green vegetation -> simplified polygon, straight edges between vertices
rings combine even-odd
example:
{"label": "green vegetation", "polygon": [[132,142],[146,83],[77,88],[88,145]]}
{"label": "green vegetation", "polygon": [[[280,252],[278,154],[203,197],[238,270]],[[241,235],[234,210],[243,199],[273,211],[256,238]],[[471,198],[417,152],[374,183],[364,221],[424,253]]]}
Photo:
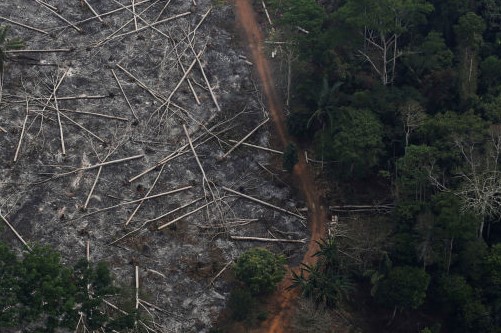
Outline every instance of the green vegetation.
{"label": "green vegetation", "polygon": [[253,295],[257,295],[269,293],[273,291],[284,276],[285,272],[285,260],[282,256],[278,256],[263,248],[252,248],[240,256],[234,265],[234,269],[236,277],[239,281],[245,284]]}
{"label": "green vegetation", "polygon": [[314,256],[318,257],[318,261],[312,266],[303,264],[299,274],[294,272],[293,275],[293,283],[290,288],[299,288],[303,296],[310,299],[317,305],[323,305],[329,308],[337,307],[339,303],[349,298],[350,291],[353,291],[353,285],[347,276],[341,270],[341,266],[337,259],[338,253],[336,245],[333,238],[329,238],[318,242],[319,250]]}
{"label": "green vegetation", "polygon": [[[328,255],[318,255],[319,263],[303,267],[294,277],[294,286],[299,288],[304,296],[323,308],[350,306],[349,295],[364,293],[369,308],[386,308],[386,315],[370,321],[382,332],[408,332],[410,327],[423,332],[501,332],[501,253],[501,232],[501,163],[501,2],[491,0],[339,0],[269,0],[266,4],[276,26],[273,39],[291,42],[283,46],[292,70],[291,107],[288,123],[289,132],[314,150],[316,159],[337,162],[324,165],[325,176],[332,184],[331,188],[350,193],[364,192],[364,203],[387,201],[380,193],[390,193],[395,208],[387,222],[391,230],[378,249],[365,249],[380,253],[367,259],[356,255],[359,245],[351,244],[345,248],[329,239],[320,246],[335,249]],[[341,198],[351,204],[358,204],[356,197]],[[368,197],[366,184],[378,189]]]}
{"label": "green vegetation", "polygon": [[423,304],[426,296],[426,292],[430,281],[429,275],[423,270],[417,267],[404,266],[400,267],[396,267],[391,270],[386,278],[381,281],[376,293],[375,296],[378,302],[387,305],[396,309],[416,309]]}
{"label": "green vegetation", "polygon": [[220,327],[212,329],[215,332],[227,332],[232,331],[231,325],[235,321],[244,323],[246,327],[252,327],[258,325],[258,323],[267,319],[268,315],[264,308],[263,299],[268,296],[275,290],[277,285],[283,278],[285,274],[285,258],[275,254],[263,248],[251,248],[245,252],[238,258],[233,266],[233,270],[236,280],[236,285],[231,291],[227,305],[228,317],[219,322]]}
{"label": "green vegetation", "polygon": [[102,328],[107,332],[118,329],[132,328],[134,324],[135,314],[125,315],[120,313],[108,314],[104,307],[103,296],[111,297],[119,293],[119,289],[114,286],[109,270],[104,263],[91,264],[84,260],[79,261],[74,268],[68,268],[62,264],[58,253],[47,247],[35,246],[32,251],[19,258],[4,244],[0,242],[0,328],[21,328],[23,332],[54,332],[59,328],[68,328],[74,330],[81,317],[86,327],[90,330],[97,330]]}

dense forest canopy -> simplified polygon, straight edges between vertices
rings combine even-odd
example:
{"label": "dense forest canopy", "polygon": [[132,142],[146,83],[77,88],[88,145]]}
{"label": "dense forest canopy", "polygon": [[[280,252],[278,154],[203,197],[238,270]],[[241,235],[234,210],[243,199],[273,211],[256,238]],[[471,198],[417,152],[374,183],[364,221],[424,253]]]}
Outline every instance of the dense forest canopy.
{"label": "dense forest canopy", "polygon": [[395,205],[391,220],[393,230],[381,252],[381,260],[370,263],[373,267],[364,271],[345,270],[345,274],[366,284],[369,275],[375,304],[387,306],[391,318],[421,314],[429,324],[422,332],[501,332],[501,222],[501,167],[499,163],[501,148],[501,2],[493,0],[317,0],[270,0],[266,3],[278,29],[274,34],[286,42],[292,69],[290,114],[288,120],[289,131],[303,143],[314,145],[317,159],[324,161],[327,174],[331,181],[348,187],[361,181],[385,183]]}

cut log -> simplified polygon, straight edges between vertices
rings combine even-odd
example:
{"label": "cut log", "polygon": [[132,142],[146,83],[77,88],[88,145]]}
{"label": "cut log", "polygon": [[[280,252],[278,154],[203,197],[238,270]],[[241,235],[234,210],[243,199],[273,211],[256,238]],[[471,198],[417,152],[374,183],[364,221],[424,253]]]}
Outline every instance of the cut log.
{"label": "cut log", "polygon": [[84,2],[91,11],[100,22],[104,22],[100,16],[87,1],[88,0],[83,0]]}
{"label": "cut log", "polygon": [[11,229],[16,236],[31,253],[32,249],[24,240],[21,236],[16,230],[2,214],[0,212],[0,219],[2,219],[5,224]]}
{"label": "cut log", "polygon": [[167,2],[162,9],[154,21],[154,22],[158,21],[165,10],[169,4],[170,4],[171,0],[168,0]]}
{"label": "cut log", "polygon": [[105,143],[105,141],[94,133],[82,125],[75,121],[71,118],[63,113],[64,112],[59,112],[58,115],[62,116],[73,124],[86,132],[99,141],[103,143]]}
{"label": "cut log", "polygon": [[123,96],[133,115],[136,120],[139,121],[139,119],[136,114],[129,101],[126,95],[120,82],[113,69],[111,69],[111,71],[121,91]]}
{"label": "cut log", "polygon": [[57,12],[54,8],[54,7],[46,3],[39,0],[34,0],[38,3],[42,5],[42,7],[44,7],[50,11],[56,16],[62,20],[80,33],[84,32],[82,30],[74,24],[69,21],[58,13]]}
{"label": "cut log", "polygon": [[[148,191],[145,196],[146,197],[148,197],[153,190],[164,169],[164,165],[163,165],[156,177],[153,183],[150,187]],[[125,225],[128,225],[139,209],[144,201],[140,201],[138,205],[129,217],[126,222]]]}
{"label": "cut log", "polygon": [[195,200],[181,206],[173,210],[159,216],[153,219],[148,220],[143,223],[150,223],[159,220],[168,216],[191,205],[205,198],[200,198]]}
{"label": "cut log", "polygon": [[[113,119],[123,121],[128,121],[128,119],[127,118],[112,116],[98,113],[83,111],[72,110],[66,109],[60,109],[60,111],[65,112],[75,113],[89,115],[110,119]],[[61,98],[57,98],[60,100],[61,100]]]}
{"label": "cut log", "polygon": [[58,124],[59,126],[60,138],[62,153],[63,156],[66,155],[65,144],[64,138],[63,129],[61,121],[61,113],[59,110],[56,93],[56,89],[54,87],[53,96],[55,103],[57,118]]}
{"label": "cut log", "polygon": [[230,235],[230,238],[234,240],[249,241],[270,242],[292,243],[300,243],[305,244],[307,240],[303,239],[296,240],[292,239],[286,239],[266,238],[254,237],[236,236]]}
{"label": "cut log", "polygon": [[[189,15],[192,13],[190,12],[183,12],[185,13],[178,14],[162,20],[154,22],[148,26],[144,26],[135,30],[116,35],[111,38],[114,39],[126,36],[141,31],[150,27],[154,27],[155,26],[172,20]],[[111,40],[112,39],[108,39],[107,41]]]}
{"label": "cut log", "polygon": [[[269,148],[260,146],[247,143],[241,143],[241,145],[242,145],[258,149],[274,153],[283,155],[283,152]],[[230,142],[235,143],[238,141],[234,140],[227,140]]]}
{"label": "cut log", "polygon": [[246,140],[253,134],[261,127],[269,121],[269,118],[267,118],[246,135],[239,141],[227,152],[221,157],[224,158],[225,158],[235,149]]}
{"label": "cut log", "polygon": [[[120,11],[131,8],[132,6],[133,5],[128,5],[110,11],[108,12],[103,13],[99,15],[100,18],[105,17]],[[80,24],[88,22],[98,18],[99,17],[94,16],[92,17],[75,22],[75,26],[77,24]],[[135,3],[135,6],[141,5],[148,2],[150,2],[153,0],[143,0],[143,1]],[[61,27],[61,29],[65,28],[67,27]]]}
{"label": "cut log", "polygon": [[183,128],[186,136],[188,140],[190,148],[191,148],[193,154],[200,169],[204,180],[205,181],[207,182],[208,180],[206,176],[206,174],[201,163],[195,150],[193,146],[193,144],[187,129],[185,125],[183,123]]}
{"label": "cut log", "polygon": [[98,210],[84,215],[73,219],[71,220],[74,220],[86,217],[105,211],[119,207],[136,203],[143,201],[152,199],[172,194],[186,190],[192,188],[192,186],[189,186],[185,187],[166,192],[165,192],[147,197],[144,197],[140,199],[125,202],[104,208]]}
{"label": "cut log", "polygon": [[224,190],[242,197],[247,199],[258,203],[274,209],[288,214],[299,218],[306,221],[306,217],[303,216],[287,210],[261,200],[247,195],[231,189],[226,187],[222,187]]}
{"label": "cut log", "polygon": [[28,29],[31,30],[47,35],[49,35],[49,33],[40,29],[35,28],[18,22],[12,20],[4,17],[0,16],[0,20],[3,20],[15,25],[17,25]]}
{"label": "cut log", "polygon": [[93,193],[95,187],[97,183],[100,176],[102,170],[102,166],[100,167],[99,168],[96,177],[90,190],[84,205],[84,209],[86,209],[88,206],[88,204]]}
{"label": "cut log", "polygon": [[19,53],[48,53],[67,52],[71,52],[72,50],[73,49],[69,49],[65,48],[66,49],[25,49],[7,50],[3,52],[12,54]]}
{"label": "cut log", "polygon": [[203,77],[208,88],[212,99],[216,107],[219,112],[221,111],[221,109],[219,105],[216,97],[213,91],[209,81],[205,73],[204,68],[199,58],[192,45],[190,44],[193,53],[194,53],[196,60],[197,61]]}
{"label": "cut log", "polygon": [[213,285],[216,279],[233,263],[233,260],[230,260],[216,275],[212,280],[211,279],[210,285]]}
{"label": "cut log", "polygon": [[29,102],[27,98],[26,101],[26,113],[21,132],[20,137],[17,148],[15,154],[14,158],[14,162],[16,162],[18,157],[24,135],[25,129],[29,114]]}
{"label": "cut log", "polygon": [[135,305],[136,311],[139,307],[139,268],[136,264],[135,269],[135,291],[136,303]]}
{"label": "cut log", "polygon": [[137,17],[135,7],[135,0],[132,0],[132,11],[134,18],[134,23],[135,29],[137,32],[138,28],[137,21]]}
{"label": "cut log", "polygon": [[84,170],[90,170],[104,166],[120,163],[136,159],[143,158],[144,156],[142,153],[141,155],[137,155],[112,161],[99,163],[91,166],[78,168],[74,170],[60,174],[56,175],[50,179],[59,178],[65,176]]}
{"label": "cut log", "polygon": [[262,6],[265,12],[267,18],[270,25],[271,26],[273,27],[273,23],[272,22],[268,11],[264,1],[262,1]]}
{"label": "cut log", "polygon": [[164,278],[166,278],[166,275],[158,271],[151,269],[147,269],[148,272],[151,272],[160,276]]}
{"label": "cut log", "polygon": [[173,224],[178,221],[199,211],[207,207],[214,202],[212,201],[208,203],[199,207],[194,210],[183,215],[165,224],[158,227],[157,230],[160,230],[168,226]]}

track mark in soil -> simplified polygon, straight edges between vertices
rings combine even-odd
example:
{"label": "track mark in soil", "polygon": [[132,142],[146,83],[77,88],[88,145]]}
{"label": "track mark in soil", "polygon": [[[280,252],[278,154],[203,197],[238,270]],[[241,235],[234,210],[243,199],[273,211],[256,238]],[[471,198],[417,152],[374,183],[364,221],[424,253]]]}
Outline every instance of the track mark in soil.
{"label": "track mark in soil", "polygon": [[[281,102],[276,93],[269,63],[262,50],[263,40],[263,35],[256,20],[255,13],[250,0],[235,0],[235,8],[237,19],[237,23],[242,29],[266,98],[268,106],[278,137],[284,146],[291,140],[287,134]],[[303,258],[303,263],[311,264],[315,261],[313,255],[317,249],[316,241],[325,235],[325,223],[326,213],[325,209],[321,204],[320,196],[316,190],[312,173],[308,168],[302,151],[299,151],[299,161],[294,169],[294,177],[303,195],[309,209],[309,224],[311,232],[311,238],[308,245],[308,249]],[[256,332],[282,333],[289,331],[288,326],[292,313],[292,305],[298,294],[296,290],[285,289],[291,284],[290,273],[288,277],[283,280],[273,297],[269,307],[270,316]],[[297,266],[289,270],[298,270]]]}

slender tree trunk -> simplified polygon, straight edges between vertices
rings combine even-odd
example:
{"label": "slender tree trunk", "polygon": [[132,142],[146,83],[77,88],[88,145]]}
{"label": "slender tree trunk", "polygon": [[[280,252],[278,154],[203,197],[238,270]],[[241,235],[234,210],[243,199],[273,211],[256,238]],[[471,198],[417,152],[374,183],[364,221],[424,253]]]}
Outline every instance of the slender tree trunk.
{"label": "slender tree trunk", "polygon": [[386,326],[390,326],[394,319],[395,319],[397,310],[398,308],[399,307],[395,306],[391,317],[389,321],[387,322]]}
{"label": "slender tree trunk", "polygon": [[394,35],[394,45],[392,67],[392,74],[391,83],[395,82],[394,81],[395,75],[396,62],[397,56],[397,42],[398,36],[396,35]]}
{"label": "slender tree trunk", "polygon": [[383,85],[387,85],[388,83],[387,63],[387,59],[388,55],[387,45],[385,36],[381,33],[380,35],[381,39],[381,45],[383,49],[381,74],[382,74],[382,81]]}
{"label": "slender tree trunk", "polygon": [[446,272],[448,276],[452,259],[452,254],[454,238],[452,237],[450,241],[449,251],[448,258],[447,267]]}
{"label": "slender tree trunk", "polygon": [[485,217],[482,217],[482,219],[479,229],[478,234],[478,238],[481,239],[483,235],[483,231],[485,224]]}

